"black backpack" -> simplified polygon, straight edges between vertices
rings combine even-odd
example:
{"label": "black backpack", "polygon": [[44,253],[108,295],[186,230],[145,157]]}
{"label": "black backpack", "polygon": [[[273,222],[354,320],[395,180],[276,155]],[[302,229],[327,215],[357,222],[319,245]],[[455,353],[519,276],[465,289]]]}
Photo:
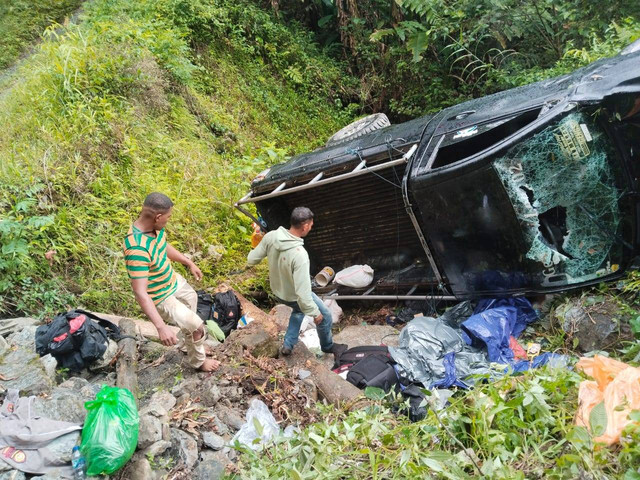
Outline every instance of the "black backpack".
{"label": "black backpack", "polygon": [[388,393],[399,381],[391,358],[385,355],[377,354],[373,354],[365,357],[350,368],[347,374],[346,380],[361,389],[368,387],[377,387],[382,389]]}
{"label": "black backpack", "polygon": [[106,350],[109,338],[116,340],[123,338],[118,326],[89,312],[77,309],[56,316],[49,324],[38,327],[35,334],[36,352],[41,356],[51,354],[57,361],[59,367],[66,368],[73,372],[80,371],[91,363],[101,358]]}
{"label": "black backpack", "polygon": [[213,320],[213,309],[214,301],[212,295],[202,290],[197,291],[198,296],[196,312],[200,317],[203,321]]}
{"label": "black backpack", "polygon": [[219,326],[225,335],[226,338],[231,331],[237,328],[238,322],[242,314],[241,306],[239,300],[231,290],[215,294],[213,301],[213,319]]}
{"label": "black backpack", "polygon": [[391,358],[387,346],[359,346],[357,347],[353,347],[344,351],[340,354],[335,356],[333,370],[335,370],[345,365],[352,365],[357,363],[369,356],[374,355],[383,355]]}

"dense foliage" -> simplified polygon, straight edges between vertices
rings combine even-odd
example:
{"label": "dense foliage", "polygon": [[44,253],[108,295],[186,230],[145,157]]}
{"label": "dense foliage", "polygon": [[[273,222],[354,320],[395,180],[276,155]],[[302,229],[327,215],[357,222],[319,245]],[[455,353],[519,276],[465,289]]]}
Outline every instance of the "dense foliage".
{"label": "dense foliage", "polygon": [[167,0],[97,0],[86,4],[78,25],[48,28],[37,53],[18,67],[12,77],[3,79],[0,103],[0,229],[0,312],[46,315],[63,308],[69,299],[92,308],[132,314],[135,307],[120,253],[120,244],[145,195],[155,189],[168,193],[177,204],[169,232],[170,241],[197,259],[210,285],[244,265],[251,222],[231,208],[232,202],[243,196],[256,172],[296,151],[311,149],[351,119],[350,109],[342,108],[342,99],[354,85],[338,63],[322,54],[304,31],[275,21],[272,14],[246,2]]}
{"label": "dense foliage", "polygon": [[384,111],[396,119],[406,119],[468,99],[570,71],[598,57],[614,55],[623,47],[640,36],[640,3],[634,0],[596,2],[572,0],[415,0],[312,0],[305,2],[286,0],[271,0],[271,4],[284,16],[304,22],[334,54],[349,61],[352,71],[361,78],[360,101],[365,111]]}

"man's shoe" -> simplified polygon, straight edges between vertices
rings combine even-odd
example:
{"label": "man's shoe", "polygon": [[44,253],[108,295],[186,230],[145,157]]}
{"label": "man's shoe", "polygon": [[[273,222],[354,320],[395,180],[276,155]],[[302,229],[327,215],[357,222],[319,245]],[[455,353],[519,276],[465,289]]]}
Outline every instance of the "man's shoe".
{"label": "man's shoe", "polygon": [[332,347],[331,349],[327,351],[323,350],[324,353],[332,353],[335,355],[333,356],[338,356],[348,349],[348,346],[345,344],[333,343]]}
{"label": "man's shoe", "polygon": [[281,355],[286,356],[290,355],[292,352],[292,348],[287,347],[283,345],[280,350]]}

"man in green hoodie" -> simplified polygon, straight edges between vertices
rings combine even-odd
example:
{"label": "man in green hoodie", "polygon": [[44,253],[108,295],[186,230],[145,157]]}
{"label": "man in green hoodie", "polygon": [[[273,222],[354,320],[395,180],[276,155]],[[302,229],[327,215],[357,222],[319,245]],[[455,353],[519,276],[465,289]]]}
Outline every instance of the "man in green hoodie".
{"label": "man in green hoodie", "polygon": [[300,328],[305,315],[313,317],[316,324],[322,351],[326,353],[338,353],[347,349],[346,345],[333,343],[331,331],[332,321],[331,314],[319,297],[312,292],[311,288],[309,256],[303,246],[303,239],[313,227],[313,213],[307,207],[297,207],[292,211],[289,230],[281,226],[276,230],[267,233],[256,248],[248,254],[248,265],[256,265],[267,256],[269,267],[271,289],[275,296],[293,309],[281,351],[282,355],[290,355],[298,340]]}

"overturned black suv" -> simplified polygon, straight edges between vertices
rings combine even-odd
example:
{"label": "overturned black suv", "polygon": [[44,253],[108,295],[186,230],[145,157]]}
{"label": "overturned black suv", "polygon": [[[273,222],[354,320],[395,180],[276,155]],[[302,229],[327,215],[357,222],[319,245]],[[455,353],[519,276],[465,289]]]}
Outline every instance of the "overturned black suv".
{"label": "overturned black suv", "polygon": [[303,205],[314,210],[316,225],[305,241],[314,273],[327,265],[337,270],[352,264],[368,264],[375,270],[375,280],[368,288],[357,290],[332,285],[317,290],[350,298],[422,298],[433,296],[459,299],[552,292],[619,278],[637,254],[640,223],[638,180],[640,173],[640,40],[613,58],[600,60],[571,74],[483,97],[402,124],[385,126],[385,117],[374,114],[334,134],[326,146],[271,168],[254,180],[250,193],[238,202],[237,207],[253,201],[268,230],[286,225],[292,208]]}

